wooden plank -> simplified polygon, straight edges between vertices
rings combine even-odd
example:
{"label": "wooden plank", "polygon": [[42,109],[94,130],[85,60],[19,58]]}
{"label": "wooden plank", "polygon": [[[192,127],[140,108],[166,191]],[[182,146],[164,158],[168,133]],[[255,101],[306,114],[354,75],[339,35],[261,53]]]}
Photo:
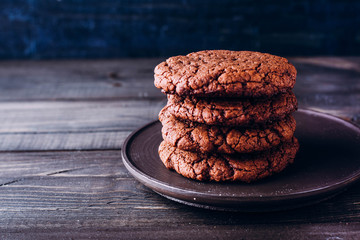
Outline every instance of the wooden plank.
{"label": "wooden plank", "polygon": [[[151,98],[163,96],[153,84],[153,68],[164,59],[140,59],[106,60],[34,61],[0,61],[0,101],[14,101],[54,99],[54,100],[75,99],[143,98]],[[310,96],[310,103],[316,104],[317,98],[327,98],[327,102],[332,102],[332,95],[341,93],[345,96],[352,95],[359,96],[360,86],[360,57],[325,57],[323,58],[290,58],[291,62],[295,65],[298,71],[297,83],[295,89],[299,96],[305,98]]]}
{"label": "wooden plank", "polygon": [[301,107],[305,107],[339,116],[355,122],[360,123],[360,57],[322,57],[302,58],[298,58],[290,58],[290,61],[296,66],[298,73],[297,82],[294,89],[295,92]]}
{"label": "wooden plank", "polygon": [[204,225],[193,225],[189,222],[187,226],[174,223],[168,223],[168,225],[159,225],[151,227],[127,227],[119,225],[116,227],[110,227],[105,229],[96,227],[91,227],[83,228],[81,223],[73,223],[77,228],[65,229],[61,227],[49,226],[43,226],[35,228],[32,227],[24,230],[16,230],[13,232],[3,232],[1,235],[2,239],[50,239],[54,238],[85,239],[164,239],[177,239],[181,240],[186,239],[252,239],[256,240],[271,239],[287,239],[306,240],[321,239],[336,240],[341,239],[358,240],[360,224],[356,223],[347,224],[343,223],[325,224],[305,224],[293,225],[289,224],[249,225],[224,225],[212,225],[208,226]]}
{"label": "wooden plank", "polygon": [[[89,61],[65,61],[31,62],[26,61],[12,62],[1,62],[0,81],[0,150],[65,150],[88,149],[116,149],[120,147],[125,137],[136,128],[156,118],[159,111],[166,102],[165,97],[160,91],[153,86],[152,73],[152,65],[159,60],[152,59],[138,59],[136,60]],[[295,58],[290,60],[298,67],[299,77],[294,90],[299,100],[300,106],[336,115],[360,124],[360,58]],[[112,90],[103,81],[122,82],[121,91]],[[106,73],[115,80],[105,80]],[[154,92],[143,93],[149,89]]]}
{"label": "wooden plank", "polygon": [[64,132],[74,132],[108,131],[127,128],[128,130],[145,123],[150,120],[156,119],[159,112],[166,103],[166,99],[164,96],[161,100],[140,100],[106,101],[70,102],[66,101],[44,102],[5,102],[0,104],[0,133],[37,132],[35,133]]}
{"label": "wooden plank", "polygon": [[[234,238],[240,237],[259,239],[271,238],[308,239],[356,239],[360,234],[360,183],[355,185],[341,195],[322,203],[298,209],[273,213],[231,213],[215,212],[184,206],[166,199],[154,193],[131,177],[121,162],[120,151],[69,151],[13,152],[28,150],[120,149],[124,138],[136,128],[156,118],[159,111],[166,102],[164,95],[152,86],[149,70],[140,70],[148,66],[148,60],[143,60],[143,65],[138,68],[139,73],[132,78],[136,61],[80,61],[22,62],[16,67],[13,62],[2,62],[0,74],[0,150],[9,152],[0,152],[0,239],[30,239],[69,238],[114,238],[137,239],[152,236],[165,239],[174,238]],[[294,62],[299,71],[299,78],[295,90],[302,106],[310,107],[359,121],[359,58],[334,58],[319,58],[305,59],[297,58]],[[114,70],[120,62],[122,70],[118,73],[111,73],[108,80],[104,80],[103,70]],[[151,87],[155,90],[146,94],[142,91]]]}
{"label": "wooden plank", "polygon": [[[98,101],[78,101],[74,102],[70,101],[41,102],[37,101],[33,102],[4,102],[0,103],[0,151],[51,150],[73,150],[96,149],[119,149],[122,145],[125,138],[135,129],[151,121],[156,120],[159,112],[166,103],[165,96],[163,99],[155,100],[149,100]],[[327,107],[315,107],[308,105],[305,107],[339,116],[360,123],[360,118],[356,118],[360,112],[357,107],[351,106],[343,107],[338,103]]]}
{"label": "wooden plank", "polygon": [[[57,101],[51,102],[47,101],[21,102],[4,102],[0,103],[0,151],[53,150],[73,150],[96,149],[119,149],[122,145],[125,138],[135,129],[151,121],[156,120],[159,112],[166,103],[165,96],[161,99],[157,100],[145,99],[141,100],[105,101]],[[339,116],[360,123],[358,106],[349,106],[345,107],[341,105],[345,100],[339,98],[339,102],[333,105],[329,104],[325,106],[304,105],[305,107]]]}
{"label": "wooden plank", "polygon": [[0,153],[0,235],[2,239],[13,238],[20,239],[25,238],[30,239],[55,237],[92,238],[113,238],[138,239],[150,236],[183,238],[189,234],[193,237],[198,238],[214,236],[232,238],[240,235],[249,238],[279,238],[283,236],[293,239],[306,239],[338,237],[352,239],[360,234],[360,184],[354,185],[347,191],[334,198],[322,203],[297,209],[272,213],[241,213],[212,211],[190,207],[168,200],[158,195],[135,180],[127,171],[121,161],[120,151],[61,151],[59,152],[36,152]]}
{"label": "wooden plank", "polygon": [[26,151],[49,150],[80,150],[103,149],[121,149],[123,143],[126,138],[133,130],[113,130],[115,131],[104,132],[106,131],[99,132],[77,133],[78,132],[60,133],[20,133],[1,135],[0,146],[0,151]]}
{"label": "wooden plank", "polygon": [[41,102],[4,102],[0,104],[0,150],[6,151],[11,150],[55,150],[98,149],[119,149],[127,136],[135,129],[151,121],[156,120],[159,112],[166,103],[166,99],[163,95],[163,99],[155,100],[146,99],[137,101],[132,100],[122,101],[95,101],[85,102],[79,101],[75,102],[69,101]]}
{"label": "wooden plank", "polygon": [[60,61],[12,61],[0,62],[0,101],[21,100],[35,100],[50,99],[54,100],[73,99],[89,99],[134,98],[163,97],[163,94],[153,85],[153,70],[156,65],[161,62],[161,59],[130,59],[126,60],[82,60]]}

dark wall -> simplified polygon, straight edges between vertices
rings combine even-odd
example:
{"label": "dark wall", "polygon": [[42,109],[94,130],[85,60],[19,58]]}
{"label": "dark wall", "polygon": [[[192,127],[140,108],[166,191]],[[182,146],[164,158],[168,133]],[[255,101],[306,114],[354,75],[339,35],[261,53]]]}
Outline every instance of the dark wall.
{"label": "dark wall", "polygon": [[33,59],[52,58],[92,58],[169,56],[204,49],[258,50],[286,56],[301,55],[360,55],[360,1],[321,0],[275,1],[226,0],[214,1],[194,0],[190,1],[150,0],[60,0],[0,0],[0,58],[29,58]]}

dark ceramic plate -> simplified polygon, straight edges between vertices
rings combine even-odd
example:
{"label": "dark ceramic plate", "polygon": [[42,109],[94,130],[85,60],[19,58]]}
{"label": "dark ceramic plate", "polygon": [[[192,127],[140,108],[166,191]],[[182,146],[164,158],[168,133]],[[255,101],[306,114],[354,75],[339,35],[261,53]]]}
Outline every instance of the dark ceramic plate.
{"label": "dark ceramic plate", "polygon": [[126,167],[133,176],[142,183],[156,192],[170,199],[189,205],[213,209],[248,211],[269,211],[299,207],[324,200],[331,197],[340,192],[360,178],[360,129],[354,125],[341,119],[328,115],[308,110],[300,110],[294,114],[297,124],[295,135],[299,140],[300,148],[294,163],[281,173],[251,184],[241,183],[230,183],[200,182],[185,178],[173,171],[166,169],[159,158],[157,150],[162,139],[161,134],[161,123],[157,121],[148,124],[131,134],[125,142],[122,151],[123,161]]}

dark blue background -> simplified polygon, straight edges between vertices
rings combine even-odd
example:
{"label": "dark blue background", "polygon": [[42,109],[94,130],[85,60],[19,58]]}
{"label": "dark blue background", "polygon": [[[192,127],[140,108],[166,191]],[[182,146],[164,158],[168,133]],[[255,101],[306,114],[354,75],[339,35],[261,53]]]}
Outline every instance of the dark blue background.
{"label": "dark blue background", "polygon": [[0,59],[19,58],[41,59],[46,58],[92,58],[169,56],[204,49],[258,50],[286,56],[317,55],[360,55],[360,1],[321,0],[277,1],[249,1],[243,0],[203,1],[137,0],[131,1],[111,0],[0,0]]}

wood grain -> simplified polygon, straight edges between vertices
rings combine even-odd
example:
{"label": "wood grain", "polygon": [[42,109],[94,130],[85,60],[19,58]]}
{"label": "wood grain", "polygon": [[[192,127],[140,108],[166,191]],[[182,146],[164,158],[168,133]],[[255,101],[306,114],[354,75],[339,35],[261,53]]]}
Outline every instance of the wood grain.
{"label": "wood grain", "polygon": [[[189,207],[166,199],[153,192],[135,180],[127,171],[121,162],[120,149],[125,138],[135,129],[156,118],[159,111],[166,102],[165,96],[153,86],[153,68],[162,59],[121,60],[25,61],[0,61],[0,239],[80,239],[84,238],[95,239],[203,239],[241,238],[253,239],[358,239],[360,235],[360,183],[354,185],[347,191],[328,201],[299,209],[270,213],[239,213],[211,211]],[[333,114],[360,124],[360,57],[337,58],[290,58],[298,70],[298,77],[295,91],[301,106]]]}
{"label": "wood grain", "polygon": [[116,100],[98,101],[43,101],[21,102],[6,102],[0,103],[0,151],[21,150],[60,150],[99,149],[120,149],[125,138],[135,129],[145,124],[158,118],[158,114],[161,109],[166,103],[165,95],[157,100],[148,99],[115,101]]}
{"label": "wood grain", "polygon": [[[22,61],[0,62],[0,138],[0,150],[52,150],[99,149],[116,149],[120,147],[124,139],[129,133],[147,122],[157,118],[157,114],[161,108],[166,103],[165,96],[153,86],[153,68],[161,59],[134,59],[130,60],[82,61],[78,60],[68,61],[45,61],[34,62]],[[360,124],[360,58],[347,58],[295,58],[289,59],[295,64],[299,73],[295,91],[301,107],[309,108],[338,116]]]}
{"label": "wood grain", "polygon": [[250,238],[257,237],[263,237],[267,234],[276,237],[284,236],[295,238],[298,233],[304,239],[336,236],[350,238],[360,235],[360,184],[355,185],[345,193],[323,203],[299,209],[270,213],[246,213],[220,212],[190,207],[170,201],[154,193],[131,177],[121,162],[120,151],[59,151],[61,152],[0,153],[0,167],[1,171],[0,184],[0,232],[8,232],[2,236],[15,237],[25,237],[27,233],[34,237],[65,236],[64,230],[71,230],[71,237],[114,237],[118,234],[127,239],[146,238],[146,234],[163,238],[167,238],[174,234],[180,239],[185,234],[193,233],[192,237],[201,238],[212,235],[221,237],[221,233],[232,237],[240,233]]}
{"label": "wood grain", "polygon": [[345,57],[341,58],[337,57],[315,57],[313,58],[291,58],[290,61],[296,66],[298,73],[297,81],[295,85],[294,91],[298,99],[300,106],[327,113],[344,118],[349,121],[353,121],[359,124],[360,122],[360,57]]}
{"label": "wood grain", "polygon": [[161,59],[134,59],[130,60],[109,60],[97,61],[91,60],[53,61],[14,61],[0,62],[0,101],[11,101],[15,100],[19,101],[40,100],[87,99],[109,99],[114,98],[118,99],[129,98],[134,98],[163,97],[160,91],[154,87],[153,80],[153,70],[156,65],[161,62]]}
{"label": "wood grain", "polygon": [[294,225],[290,224],[276,224],[266,225],[262,224],[256,225],[227,225],[223,226],[219,225],[193,225],[189,223],[185,225],[180,225],[171,222],[166,225],[156,225],[152,227],[142,225],[145,227],[135,227],[118,225],[115,229],[111,227],[105,228],[96,228],[89,226],[83,228],[81,222],[71,226],[77,230],[70,232],[64,231],[64,227],[60,226],[56,228],[45,224],[37,228],[31,227],[21,231],[1,234],[2,239],[47,239],[52,238],[59,239],[59,236],[65,237],[69,239],[177,239],[181,240],[186,239],[240,239],[253,239],[257,240],[268,239],[295,239],[299,240],[326,239],[344,239],[357,240],[359,235],[359,224],[355,223],[347,224],[343,223],[329,224],[298,224]]}

